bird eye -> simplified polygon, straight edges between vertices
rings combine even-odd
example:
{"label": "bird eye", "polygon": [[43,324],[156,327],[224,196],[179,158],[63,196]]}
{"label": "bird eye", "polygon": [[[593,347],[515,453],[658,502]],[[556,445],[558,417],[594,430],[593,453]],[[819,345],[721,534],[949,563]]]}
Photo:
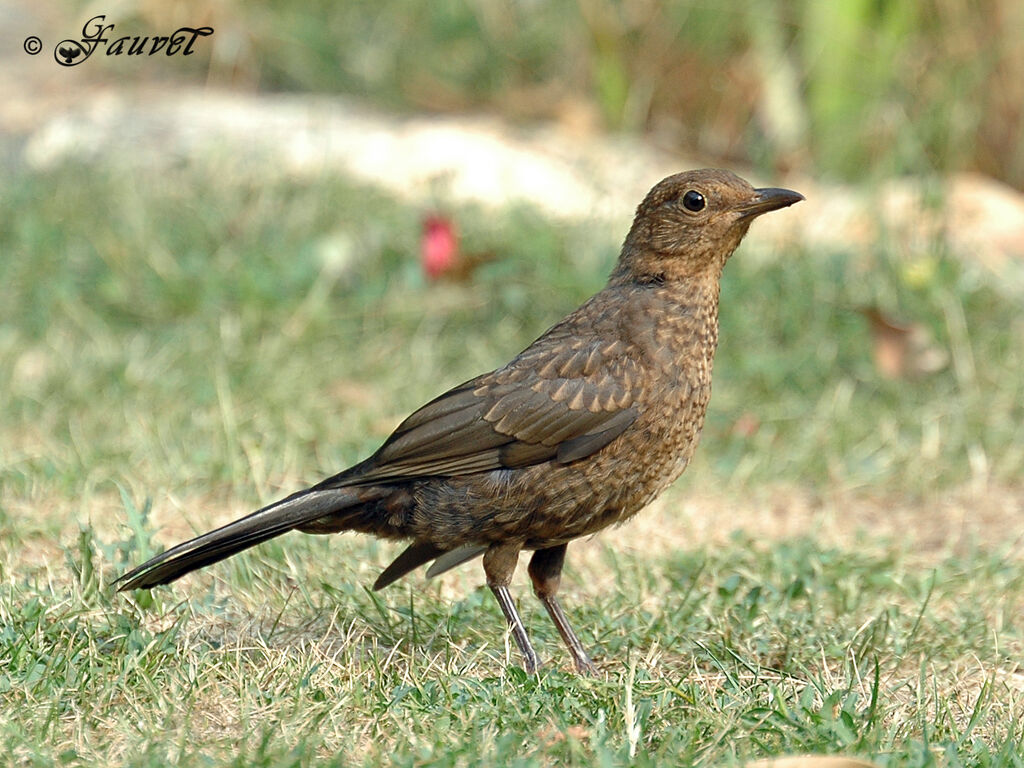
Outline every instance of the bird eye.
{"label": "bird eye", "polygon": [[689,211],[694,212],[698,212],[704,209],[706,205],[705,197],[699,192],[695,190],[688,190],[683,197],[683,206]]}

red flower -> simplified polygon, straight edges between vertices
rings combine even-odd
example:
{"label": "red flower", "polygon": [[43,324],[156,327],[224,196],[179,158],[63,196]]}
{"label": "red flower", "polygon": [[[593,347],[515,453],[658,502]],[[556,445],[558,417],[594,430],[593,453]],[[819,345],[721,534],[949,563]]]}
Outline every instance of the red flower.
{"label": "red flower", "polygon": [[434,280],[453,270],[459,262],[458,238],[453,221],[444,215],[433,214],[424,217],[420,245],[420,256],[422,268],[428,278]]}

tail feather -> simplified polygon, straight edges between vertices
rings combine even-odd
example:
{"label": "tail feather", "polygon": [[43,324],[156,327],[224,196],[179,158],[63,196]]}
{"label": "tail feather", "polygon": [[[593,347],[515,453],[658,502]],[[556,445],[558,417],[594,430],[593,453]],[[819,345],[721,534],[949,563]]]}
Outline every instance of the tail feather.
{"label": "tail feather", "polygon": [[465,545],[458,548],[445,552],[432,563],[426,574],[428,578],[434,578],[482,554],[489,548],[485,545]]}
{"label": "tail feather", "polygon": [[373,586],[373,590],[379,590],[387,586],[421,565],[443,554],[444,550],[429,542],[414,542],[401,553],[379,576]]}
{"label": "tail feather", "polygon": [[178,545],[156,556],[117,579],[118,591],[146,589],[171,582],[186,574],[268,540],[313,520],[357,506],[362,500],[358,488],[342,488],[326,490],[307,490],[301,491],[215,530]]}

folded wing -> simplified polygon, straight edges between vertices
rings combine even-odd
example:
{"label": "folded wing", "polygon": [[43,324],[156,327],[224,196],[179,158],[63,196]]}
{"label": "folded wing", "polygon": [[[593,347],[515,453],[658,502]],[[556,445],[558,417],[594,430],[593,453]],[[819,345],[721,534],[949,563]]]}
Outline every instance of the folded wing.
{"label": "folded wing", "polygon": [[633,357],[623,342],[565,340],[545,336],[506,366],[450,390],[410,415],[371,458],[346,472],[325,481],[317,487],[403,481],[417,477],[462,475],[499,469],[512,469],[549,461],[568,463],[587,457],[614,440],[638,418],[638,388],[643,381]]}

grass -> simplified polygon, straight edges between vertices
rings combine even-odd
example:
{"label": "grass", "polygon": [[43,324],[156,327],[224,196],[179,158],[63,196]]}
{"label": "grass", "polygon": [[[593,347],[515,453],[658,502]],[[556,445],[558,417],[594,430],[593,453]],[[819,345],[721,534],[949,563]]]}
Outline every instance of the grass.
{"label": "grass", "polygon": [[[946,255],[940,242],[924,253],[902,253],[881,243],[874,253],[792,253],[777,259],[756,258],[757,228],[726,270],[715,392],[701,450],[682,484],[633,524],[574,546],[565,588],[569,612],[603,671],[595,680],[572,675],[555,632],[521,579],[515,584],[527,624],[548,666],[536,680],[519,672],[497,608],[472,566],[433,583],[416,576],[378,595],[366,588],[394,548],[362,538],[288,536],[151,595],[112,596],[110,578],[156,549],[366,456],[406,413],[446,387],[501,362],[601,285],[618,248],[595,227],[554,226],[529,211],[455,211],[467,249],[497,254],[466,284],[427,284],[415,264],[419,213],[341,179],[253,184],[222,173],[176,169],[155,180],[138,171],[69,167],[42,177],[15,173],[0,193],[0,392],[0,735],[10,764],[465,765],[736,765],[758,756],[804,751],[858,753],[890,766],[1021,766],[1023,572],[1015,534],[1024,461],[1024,329],[1018,301]],[[934,376],[886,382],[873,369],[869,328],[855,307],[870,303],[927,326],[952,363]],[[994,527],[957,536],[949,517],[979,515],[990,492]],[[803,505],[811,510],[795,533],[771,522]]]}

